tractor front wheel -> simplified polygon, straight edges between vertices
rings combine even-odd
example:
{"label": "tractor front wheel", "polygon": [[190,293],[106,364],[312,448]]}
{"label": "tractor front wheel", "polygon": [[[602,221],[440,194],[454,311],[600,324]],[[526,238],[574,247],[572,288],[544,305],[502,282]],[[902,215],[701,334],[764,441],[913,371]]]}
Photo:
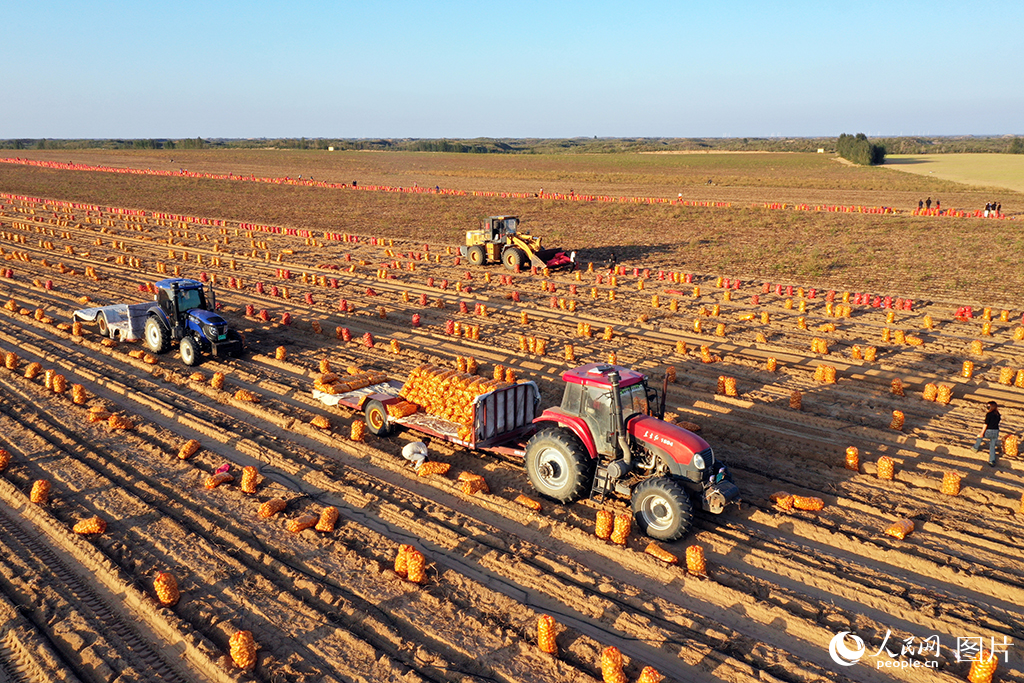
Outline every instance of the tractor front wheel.
{"label": "tractor front wheel", "polygon": [[485,248],[479,245],[475,245],[468,248],[467,257],[470,264],[474,266],[479,266],[484,265],[486,258]]}
{"label": "tractor front wheel", "polygon": [[669,541],[678,539],[687,533],[692,525],[693,507],[689,494],[680,484],[668,477],[646,479],[634,488],[632,494],[632,509],[637,526],[648,536],[658,540]]}
{"label": "tractor front wheel", "polygon": [[194,366],[198,361],[199,354],[197,353],[196,344],[191,337],[185,336],[181,341],[179,346],[180,354],[183,363],[187,366]]}
{"label": "tractor front wheel", "polygon": [[144,335],[146,344],[151,351],[155,353],[163,353],[170,347],[169,333],[155,316],[152,316],[147,319],[144,329]]}
{"label": "tractor front wheel", "polygon": [[589,488],[592,483],[594,464],[584,447],[572,433],[562,428],[550,427],[540,431],[529,440],[526,447],[525,466],[532,485],[541,494],[563,503],[571,503],[589,494]]}
{"label": "tractor front wheel", "polygon": [[502,254],[502,261],[504,265],[508,270],[515,271],[521,268],[526,261],[526,257],[522,250],[516,247],[507,247]]}

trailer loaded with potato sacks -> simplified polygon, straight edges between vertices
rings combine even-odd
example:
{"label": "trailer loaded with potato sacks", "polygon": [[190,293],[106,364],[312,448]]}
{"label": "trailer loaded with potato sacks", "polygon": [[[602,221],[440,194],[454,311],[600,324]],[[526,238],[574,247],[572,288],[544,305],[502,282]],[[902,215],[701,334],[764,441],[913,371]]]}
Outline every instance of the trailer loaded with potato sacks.
{"label": "trailer loaded with potato sacks", "polygon": [[563,373],[564,391],[561,404],[541,411],[539,389],[533,381],[506,383],[427,364],[416,368],[405,383],[386,379],[382,374],[353,380],[324,375],[315,385],[314,396],[327,405],[341,405],[363,412],[368,429],[376,435],[386,435],[398,425],[470,448],[522,457],[532,487],[544,496],[566,504],[588,497],[601,501],[611,495],[630,499],[637,526],[651,538],[674,541],[690,530],[696,505],[710,514],[721,514],[729,503],[738,502],[739,492],[725,463],[716,458],[710,445],[697,434],[664,420],[664,395],[649,385],[645,374],[615,365],[590,363]]}

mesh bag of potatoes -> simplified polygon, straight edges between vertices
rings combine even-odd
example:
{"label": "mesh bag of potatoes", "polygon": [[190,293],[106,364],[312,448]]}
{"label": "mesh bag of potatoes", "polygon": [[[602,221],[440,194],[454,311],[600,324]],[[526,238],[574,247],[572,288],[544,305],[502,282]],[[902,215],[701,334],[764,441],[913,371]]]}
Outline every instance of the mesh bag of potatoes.
{"label": "mesh bag of potatoes", "polygon": [[884,533],[897,539],[902,540],[914,531],[915,526],[912,520],[903,518],[895,521],[888,527],[885,529]]}
{"label": "mesh bag of potatoes", "polygon": [[324,393],[332,395],[342,393],[337,384],[339,380],[339,376],[332,372],[326,372],[321,374],[318,378],[314,380],[314,389],[318,390]]}
{"label": "mesh bag of potatoes", "polygon": [[387,405],[387,411],[389,416],[393,418],[403,418],[413,414],[420,408],[415,404],[405,400],[401,401]]}
{"label": "mesh bag of potatoes", "polygon": [[777,508],[788,511],[794,509],[794,495],[784,491],[777,491],[770,496],[771,503],[774,503]]}

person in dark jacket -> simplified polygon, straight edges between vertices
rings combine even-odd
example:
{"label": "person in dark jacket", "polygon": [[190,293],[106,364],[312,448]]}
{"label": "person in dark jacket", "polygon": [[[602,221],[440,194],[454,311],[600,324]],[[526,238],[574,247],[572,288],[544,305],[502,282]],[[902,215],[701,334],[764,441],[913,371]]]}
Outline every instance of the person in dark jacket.
{"label": "person in dark jacket", "polygon": [[999,430],[1001,418],[996,401],[991,401],[987,403],[987,411],[984,420],[984,424],[975,442],[973,449],[976,453],[980,450],[983,440],[988,439],[989,443],[989,466],[995,466],[997,459],[996,451],[999,440]]}

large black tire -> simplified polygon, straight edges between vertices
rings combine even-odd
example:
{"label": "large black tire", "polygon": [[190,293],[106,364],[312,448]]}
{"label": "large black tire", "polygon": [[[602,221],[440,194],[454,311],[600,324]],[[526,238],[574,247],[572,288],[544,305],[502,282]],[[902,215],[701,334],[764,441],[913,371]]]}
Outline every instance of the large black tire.
{"label": "large black tire", "polygon": [[548,427],[540,431],[529,440],[526,447],[525,465],[531,484],[540,494],[563,503],[571,503],[589,494],[594,472],[594,462],[577,437],[566,429],[558,427]]}
{"label": "large black tire", "polygon": [[367,427],[371,433],[377,436],[386,436],[391,432],[392,426],[389,420],[386,408],[380,401],[372,400],[365,405],[364,416]]}
{"label": "large black tire", "polygon": [[526,261],[526,256],[523,251],[516,247],[507,247],[502,253],[502,261],[504,265],[508,270],[515,271],[521,268]]}
{"label": "large black tire", "polygon": [[153,353],[162,353],[168,350],[170,344],[169,333],[155,316],[150,316],[145,323],[144,334],[146,345]]}
{"label": "large black tire", "polygon": [[486,252],[483,246],[475,245],[468,248],[467,257],[468,260],[471,265],[478,266],[484,265],[486,261]]}
{"label": "large black tire", "polygon": [[185,336],[181,341],[179,346],[180,354],[183,363],[187,366],[195,366],[199,361],[199,354],[195,343],[191,337]]}
{"label": "large black tire", "polygon": [[657,540],[672,541],[684,536],[691,529],[693,518],[693,505],[689,493],[677,482],[667,477],[646,479],[634,488],[632,494],[632,508],[637,527],[648,536]]}

